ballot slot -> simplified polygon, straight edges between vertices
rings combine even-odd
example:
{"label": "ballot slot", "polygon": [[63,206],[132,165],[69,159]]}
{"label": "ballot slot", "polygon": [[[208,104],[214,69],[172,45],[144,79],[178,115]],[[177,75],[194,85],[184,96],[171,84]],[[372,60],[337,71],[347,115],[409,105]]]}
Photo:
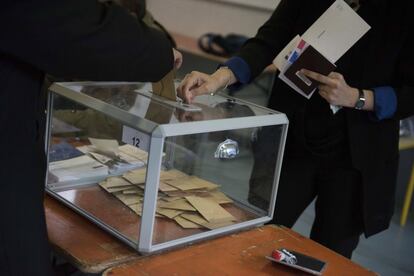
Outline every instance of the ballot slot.
{"label": "ballot slot", "polygon": [[178,99],[174,101],[172,100],[167,99],[152,93],[151,91],[135,91],[139,94],[146,97],[150,98],[150,99],[159,103],[185,111],[192,112],[199,112],[203,110],[199,107],[195,105],[191,104],[187,104],[182,101],[183,100]]}

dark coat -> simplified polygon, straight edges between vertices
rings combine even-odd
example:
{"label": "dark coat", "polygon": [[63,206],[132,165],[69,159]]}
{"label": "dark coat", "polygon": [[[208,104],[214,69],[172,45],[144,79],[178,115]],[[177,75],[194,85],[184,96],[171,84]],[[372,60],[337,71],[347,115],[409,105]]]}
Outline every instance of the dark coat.
{"label": "dark coat", "polygon": [[0,10],[0,120],[1,129],[0,142],[1,147],[0,164],[0,216],[2,220],[0,227],[0,275],[48,275],[50,271],[49,257],[43,207],[45,163],[43,136],[39,126],[45,114],[41,86],[45,72],[61,77],[94,80],[129,81],[157,81],[173,67],[173,58],[171,44],[162,33],[144,26],[120,7],[100,4],[92,0],[67,0],[55,1],[43,0],[37,1],[7,0],[2,2]]}
{"label": "dark coat", "polygon": [[[398,160],[399,120],[414,113],[414,54],[413,27],[411,15],[413,3],[409,0],[369,0],[361,2],[360,14],[373,28],[355,45],[353,49],[339,60],[337,71],[343,75],[350,86],[365,89],[369,89],[381,86],[391,86],[395,89],[398,100],[397,112],[393,118],[380,121],[373,120],[371,112],[344,109],[346,131],[353,166],[361,172],[363,185],[363,211],[365,234],[369,236],[388,228],[393,212]],[[282,0],[270,19],[260,28],[256,36],[247,42],[238,55],[248,62],[253,78],[260,73],[295,35],[303,33],[334,1],[330,0]],[[296,93],[280,81],[276,79],[269,104],[271,108],[287,113],[290,123],[287,145],[303,131],[303,125],[296,119],[305,111],[308,100]],[[320,97],[317,93],[312,97]],[[287,147],[287,156],[290,148]]]}

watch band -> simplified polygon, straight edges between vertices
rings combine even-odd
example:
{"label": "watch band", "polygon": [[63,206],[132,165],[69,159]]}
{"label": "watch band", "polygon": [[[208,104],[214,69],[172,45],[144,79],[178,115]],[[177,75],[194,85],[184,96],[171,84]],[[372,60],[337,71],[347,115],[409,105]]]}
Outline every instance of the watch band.
{"label": "watch band", "polygon": [[362,110],[365,105],[365,102],[366,100],[364,91],[362,89],[358,89],[359,95],[358,99],[354,107],[354,108],[358,110]]}

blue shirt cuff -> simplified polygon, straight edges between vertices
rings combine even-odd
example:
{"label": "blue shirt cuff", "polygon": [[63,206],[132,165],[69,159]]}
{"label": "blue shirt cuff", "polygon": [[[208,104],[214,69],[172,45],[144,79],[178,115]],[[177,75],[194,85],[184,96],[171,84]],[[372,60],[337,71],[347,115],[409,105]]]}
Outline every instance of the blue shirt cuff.
{"label": "blue shirt cuff", "polygon": [[230,90],[236,90],[242,86],[249,83],[251,79],[251,71],[249,66],[244,59],[236,56],[231,58],[219,67],[224,66],[226,66],[232,71],[236,78],[238,82],[237,82],[229,87]]}
{"label": "blue shirt cuff", "polygon": [[391,118],[395,114],[397,107],[397,99],[395,89],[389,86],[385,86],[383,87],[378,87],[373,89],[374,93],[374,104],[375,116],[377,120],[382,120]]}

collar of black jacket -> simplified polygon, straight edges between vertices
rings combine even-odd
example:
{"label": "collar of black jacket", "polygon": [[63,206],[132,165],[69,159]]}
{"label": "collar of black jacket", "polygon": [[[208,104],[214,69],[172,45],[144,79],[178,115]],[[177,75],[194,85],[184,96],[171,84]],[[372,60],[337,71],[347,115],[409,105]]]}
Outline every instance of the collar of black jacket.
{"label": "collar of black jacket", "polygon": [[385,7],[385,6],[387,2],[387,0],[360,0],[361,5],[368,4],[370,4],[375,7],[381,8]]}

